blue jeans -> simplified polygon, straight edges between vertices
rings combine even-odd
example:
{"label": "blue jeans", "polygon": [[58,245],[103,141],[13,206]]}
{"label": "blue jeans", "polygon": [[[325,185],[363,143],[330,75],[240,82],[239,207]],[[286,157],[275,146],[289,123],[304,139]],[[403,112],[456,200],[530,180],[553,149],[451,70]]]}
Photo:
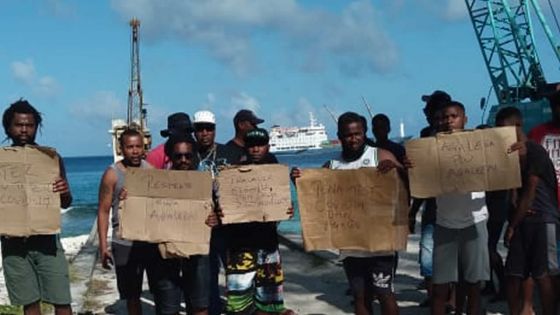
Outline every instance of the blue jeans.
{"label": "blue jeans", "polygon": [[433,255],[434,241],[433,236],[435,224],[427,224],[421,227],[420,252],[419,260],[420,264],[420,272],[423,277],[432,277],[433,263]]}
{"label": "blue jeans", "polygon": [[225,266],[226,260],[226,242],[224,232],[224,230],[219,227],[214,227],[212,231],[210,243],[209,261],[210,269],[209,267],[210,279],[210,298],[208,311],[210,315],[218,315],[222,314],[223,307],[220,295],[219,284],[219,278],[220,266]]}

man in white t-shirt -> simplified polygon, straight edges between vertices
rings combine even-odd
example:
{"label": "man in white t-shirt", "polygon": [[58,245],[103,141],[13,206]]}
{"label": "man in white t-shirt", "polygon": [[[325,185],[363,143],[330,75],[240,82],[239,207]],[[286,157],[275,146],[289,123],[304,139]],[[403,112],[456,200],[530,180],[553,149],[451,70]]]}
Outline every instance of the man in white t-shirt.
{"label": "man in white t-shirt", "polygon": [[[382,315],[398,315],[398,308],[393,290],[394,275],[396,267],[396,253],[391,251],[379,252],[373,252],[350,250],[343,250],[340,254],[348,281],[352,290],[354,301],[354,314],[359,315],[368,315],[373,314],[372,305],[375,296],[380,301]],[[365,141],[366,137],[367,121],[360,115],[352,112],[348,112],[341,115],[338,119],[338,137],[342,146],[342,151],[339,157],[326,163],[325,167],[333,169],[357,169],[363,167],[376,167],[381,172],[386,172],[394,168],[402,171],[402,175],[406,175],[404,169],[391,152],[378,148],[368,146]],[[294,168],[291,174],[292,180],[301,176],[301,170]]]}
{"label": "man in white t-shirt", "polygon": [[[446,302],[448,298],[450,284],[459,283],[464,286],[467,299],[467,314],[480,314],[480,282],[490,279],[489,257],[487,245],[488,235],[486,224],[488,216],[484,192],[474,192],[470,193],[449,193],[436,197],[437,206],[436,223],[434,234],[433,281],[433,292],[432,315],[445,315]],[[464,106],[460,102],[451,101],[442,110],[442,131],[455,131],[462,130],[467,122]],[[464,310],[457,309],[458,314]],[[457,295],[463,290],[458,290]],[[458,301],[462,298],[458,295]],[[462,308],[459,302],[458,307]]]}

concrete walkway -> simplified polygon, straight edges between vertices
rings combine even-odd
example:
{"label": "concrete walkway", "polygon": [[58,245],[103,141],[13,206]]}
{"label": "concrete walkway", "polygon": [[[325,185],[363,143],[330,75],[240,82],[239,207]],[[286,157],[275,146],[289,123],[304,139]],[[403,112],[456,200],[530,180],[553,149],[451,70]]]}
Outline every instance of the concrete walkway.
{"label": "concrete walkway", "polygon": [[[280,248],[286,280],[285,285],[285,298],[287,306],[301,315],[327,315],[352,314],[351,297],[344,294],[348,287],[344,273],[335,255],[329,252],[307,253],[303,252],[301,237],[297,235],[283,235],[281,239],[281,244]],[[425,292],[415,289],[421,281],[418,272],[417,256],[418,250],[418,235],[410,235],[407,252],[401,252],[395,285],[395,289],[401,314],[408,315],[429,314],[429,308],[421,308],[417,305],[425,299]],[[126,308],[123,302],[118,300],[114,270],[103,270],[97,262],[90,279],[89,289],[83,299],[80,309],[80,313],[99,314],[126,314]],[[143,300],[144,314],[154,314],[153,300],[145,285]],[[506,303],[484,304],[489,314],[506,314]],[[375,314],[380,314],[377,304]]]}

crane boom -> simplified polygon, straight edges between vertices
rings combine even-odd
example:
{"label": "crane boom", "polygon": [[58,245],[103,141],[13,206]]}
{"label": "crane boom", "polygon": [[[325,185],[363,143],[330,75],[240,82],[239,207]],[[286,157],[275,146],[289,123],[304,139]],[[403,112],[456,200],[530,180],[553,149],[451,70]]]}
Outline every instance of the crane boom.
{"label": "crane boom", "polygon": [[543,98],[557,85],[547,83],[536,48],[530,12],[534,11],[560,62],[560,47],[555,41],[536,0],[501,0],[465,0],[476,36],[491,80],[498,104],[490,109],[489,123],[493,123],[493,117],[500,108],[506,106],[514,106],[519,107],[526,117],[526,129],[539,122],[549,115],[548,102]]}

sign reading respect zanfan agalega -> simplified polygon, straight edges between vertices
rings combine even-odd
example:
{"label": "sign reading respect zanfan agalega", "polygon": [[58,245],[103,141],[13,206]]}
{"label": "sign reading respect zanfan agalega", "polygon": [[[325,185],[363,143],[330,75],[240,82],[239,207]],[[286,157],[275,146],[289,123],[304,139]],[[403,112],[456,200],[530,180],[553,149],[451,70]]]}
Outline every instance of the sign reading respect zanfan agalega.
{"label": "sign reading respect zanfan agalega", "polygon": [[208,249],[210,234],[210,228],[204,223],[212,209],[212,181],[210,172],[161,170],[151,169],[139,169],[128,168],[125,177],[125,187],[127,191],[127,197],[119,214],[121,223],[119,233],[124,239],[145,241],[158,243],[163,242],[180,242],[201,245]]}
{"label": "sign reading respect zanfan agalega", "polygon": [[519,187],[521,183],[519,156],[517,152],[511,152],[510,147],[517,141],[515,127],[501,127],[488,129],[450,133],[441,133],[434,137],[413,140],[406,143],[407,155],[414,165],[409,171],[411,192],[413,196],[421,198],[432,197],[451,192],[463,192],[488,191],[515,188]]}

